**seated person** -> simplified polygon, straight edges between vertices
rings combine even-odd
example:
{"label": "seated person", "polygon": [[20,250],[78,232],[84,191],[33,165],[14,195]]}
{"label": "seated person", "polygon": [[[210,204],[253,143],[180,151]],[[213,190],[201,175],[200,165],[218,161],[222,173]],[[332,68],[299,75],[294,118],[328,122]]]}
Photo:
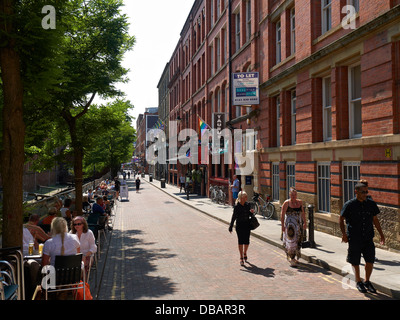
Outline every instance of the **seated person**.
{"label": "seated person", "polygon": [[100,196],[99,195],[96,199],[96,203],[94,203],[92,207],[92,211],[89,215],[88,219],[87,220],[88,224],[97,224],[100,216],[107,216],[103,207],[103,198]]}
{"label": "seated person", "polygon": [[82,206],[83,210],[88,211],[90,210],[90,206],[91,206],[88,200],[88,196],[86,195],[84,195],[82,199]]}
{"label": "seated person", "polygon": [[[29,260],[24,259],[24,284],[25,294],[26,298],[31,299],[33,295],[35,289],[38,284],[40,279],[41,279],[40,274],[41,266],[36,260],[32,259],[27,259]],[[34,247],[37,251],[38,247],[38,243],[37,243],[28,229],[24,227],[23,230],[23,255],[28,257],[29,253],[29,243],[32,242],[34,243]]]}
{"label": "seated person", "polygon": [[42,228],[38,226],[39,220],[39,215],[35,214],[32,214],[29,218],[28,224],[27,222],[24,226],[24,227],[28,229],[34,238],[34,239],[40,243],[44,243],[46,241],[51,238]]}
{"label": "seated person", "polygon": [[67,224],[68,223],[70,222],[72,217],[72,213],[70,209],[72,203],[72,199],[68,198],[67,197],[64,201],[64,207],[60,208],[61,216],[67,220]]}
{"label": "seated person", "polygon": [[50,264],[54,266],[55,262],[56,255],[74,255],[80,252],[80,243],[78,237],[74,234],[68,233],[68,229],[66,220],[60,217],[56,217],[52,222],[51,227],[52,238],[45,242],[43,249],[42,266],[48,265]]}
{"label": "seated person", "polygon": [[57,213],[57,208],[55,207],[51,207],[48,212],[48,215],[45,216],[40,220],[40,224],[43,225],[49,225],[50,227],[52,220],[56,217]]}
{"label": "seated person", "polygon": [[83,255],[83,259],[85,267],[86,273],[88,273],[90,265],[91,256],[97,252],[97,246],[95,242],[95,237],[92,231],[88,227],[86,220],[82,216],[78,216],[73,219],[70,233],[77,235],[80,242],[80,250]]}

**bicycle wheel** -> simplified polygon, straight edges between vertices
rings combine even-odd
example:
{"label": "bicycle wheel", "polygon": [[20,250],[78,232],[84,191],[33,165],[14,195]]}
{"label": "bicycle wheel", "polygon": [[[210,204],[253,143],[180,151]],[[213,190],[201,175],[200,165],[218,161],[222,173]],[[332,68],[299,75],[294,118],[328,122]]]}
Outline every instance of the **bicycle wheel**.
{"label": "bicycle wheel", "polygon": [[262,206],[262,213],[263,217],[267,219],[271,219],[273,216],[275,212],[275,208],[273,204],[272,203],[268,203],[267,205]]}
{"label": "bicycle wheel", "polygon": [[257,202],[253,202],[254,204],[254,208],[253,206],[254,211],[254,215],[259,214],[260,214],[260,207],[258,203]]}

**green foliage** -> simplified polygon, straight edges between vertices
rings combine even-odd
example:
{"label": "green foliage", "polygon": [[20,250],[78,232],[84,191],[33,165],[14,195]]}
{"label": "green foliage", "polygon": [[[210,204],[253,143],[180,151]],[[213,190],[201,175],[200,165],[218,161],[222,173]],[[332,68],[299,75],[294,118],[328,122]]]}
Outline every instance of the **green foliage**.
{"label": "green foliage", "polygon": [[134,107],[129,102],[117,99],[115,102],[109,103],[105,106],[99,106],[95,108],[91,108],[87,114],[89,121],[85,122],[90,124],[95,133],[91,135],[90,148],[86,148],[84,163],[86,175],[92,175],[94,166],[99,173],[105,169],[112,169],[113,172],[117,170],[121,163],[130,161],[133,153],[133,143],[135,140],[135,131],[131,124],[131,120],[128,111]]}

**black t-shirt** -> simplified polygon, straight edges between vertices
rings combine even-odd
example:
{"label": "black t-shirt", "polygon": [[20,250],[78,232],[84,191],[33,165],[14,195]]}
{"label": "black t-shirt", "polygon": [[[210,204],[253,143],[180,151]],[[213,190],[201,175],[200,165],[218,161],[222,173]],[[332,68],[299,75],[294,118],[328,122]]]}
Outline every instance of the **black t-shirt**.
{"label": "black t-shirt", "polygon": [[341,211],[341,216],[345,218],[347,226],[347,233],[349,241],[368,240],[372,239],[374,236],[374,232],[373,217],[380,213],[379,208],[373,200],[368,199],[362,202],[355,198],[346,202],[343,207]]}

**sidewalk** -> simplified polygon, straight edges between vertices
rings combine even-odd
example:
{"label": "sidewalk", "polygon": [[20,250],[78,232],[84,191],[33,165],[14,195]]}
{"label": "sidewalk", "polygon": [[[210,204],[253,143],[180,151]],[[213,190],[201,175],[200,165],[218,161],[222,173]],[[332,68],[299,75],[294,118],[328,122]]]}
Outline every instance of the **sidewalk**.
{"label": "sidewalk", "polygon": [[[302,249],[302,258],[309,262],[314,263],[336,273],[346,276],[351,270],[350,264],[346,262],[347,250],[347,244],[342,243],[340,238],[318,231],[314,231],[314,237],[317,248],[310,248]],[[396,299],[400,299],[400,254],[376,248],[376,256],[378,260],[374,265],[374,269],[371,277],[371,281],[377,290],[390,296]],[[230,222],[232,214],[232,207],[227,205],[223,206],[212,202],[209,198],[191,195],[188,201],[185,194],[179,192],[179,188],[173,185],[165,184],[165,188],[161,188],[161,181],[155,180],[149,183],[148,175],[143,179],[148,183],[161,190],[178,200],[213,218],[220,220],[228,225]],[[276,246],[282,249],[281,232],[281,223],[277,220],[266,220],[257,216],[260,225],[256,230],[252,231],[252,235],[268,243]],[[364,273],[364,269],[362,264],[361,269],[361,276],[363,279]],[[345,277],[343,283],[348,284],[349,280]]]}

